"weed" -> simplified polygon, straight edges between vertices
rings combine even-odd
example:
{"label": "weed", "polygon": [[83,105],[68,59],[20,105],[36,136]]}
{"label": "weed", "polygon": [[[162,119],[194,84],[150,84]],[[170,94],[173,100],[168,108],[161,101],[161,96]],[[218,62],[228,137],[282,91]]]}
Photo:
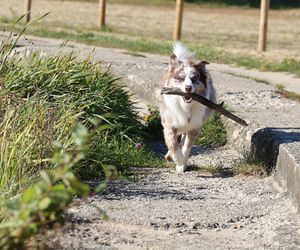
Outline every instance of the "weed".
{"label": "weed", "polygon": [[277,94],[278,93],[284,97],[294,101],[300,102],[300,95],[296,93],[289,91],[285,90],[285,86],[282,84],[277,84],[276,86],[277,90]]}
{"label": "weed", "polygon": [[215,112],[209,117],[208,121],[203,125],[203,126],[200,131],[200,133],[198,139],[196,140],[196,144],[199,145],[203,146],[216,147],[221,146],[226,144],[227,138],[227,132],[221,120],[221,116],[219,113]]}
{"label": "weed", "polygon": [[239,175],[239,174],[248,176],[249,175],[255,176],[258,177],[266,177],[268,174],[267,169],[268,171],[268,168],[265,163],[260,160],[252,153],[246,153],[243,158],[243,159],[238,162],[234,164],[233,168],[233,172],[235,175]]}
{"label": "weed", "polygon": [[286,90],[285,89],[285,86],[282,84],[277,84],[276,86],[277,90],[282,91]]}
{"label": "weed", "polygon": [[164,137],[163,132],[163,127],[161,123],[161,120],[159,111],[157,107],[153,106],[148,106],[148,115],[147,113],[144,117],[145,125],[147,133],[151,135],[152,139],[159,140],[163,140]]}
{"label": "weed", "polygon": [[279,90],[277,91],[280,95],[284,96],[284,97],[294,101],[300,102],[300,95],[296,93],[284,90]]}

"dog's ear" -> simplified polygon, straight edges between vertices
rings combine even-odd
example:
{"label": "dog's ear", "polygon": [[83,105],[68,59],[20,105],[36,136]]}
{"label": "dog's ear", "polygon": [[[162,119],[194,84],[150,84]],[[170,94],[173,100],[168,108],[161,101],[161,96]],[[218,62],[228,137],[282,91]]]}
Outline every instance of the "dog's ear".
{"label": "dog's ear", "polygon": [[210,63],[206,61],[198,61],[196,65],[197,69],[201,70],[205,70],[206,69],[206,65],[207,65]]}
{"label": "dog's ear", "polygon": [[169,59],[169,69],[173,69],[177,67],[180,63],[180,62],[175,54],[172,54]]}
{"label": "dog's ear", "polygon": [[196,68],[197,70],[200,74],[200,80],[206,87],[207,77],[206,65],[209,64],[207,61],[198,61],[196,65]]}

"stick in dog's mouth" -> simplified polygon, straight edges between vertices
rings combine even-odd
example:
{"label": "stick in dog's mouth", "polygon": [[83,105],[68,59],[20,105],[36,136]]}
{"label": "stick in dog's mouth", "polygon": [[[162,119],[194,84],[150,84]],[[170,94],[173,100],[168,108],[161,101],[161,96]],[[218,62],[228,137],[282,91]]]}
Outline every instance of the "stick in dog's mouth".
{"label": "stick in dog's mouth", "polygon": [[211,109],[216,111],[231,119],[240,124],[244,126],[248,126],[247,122],[233,114],[225,109],[224,110],[223,104],[217,104],[200,95],[194,93],[190,93],[184,92],[177,88],[170,88],[164,87],[161,92],[161,94],[172,95],[176,95],[183,96],[184,101],[189,103],[193,100],[194,100],[210,108]]}

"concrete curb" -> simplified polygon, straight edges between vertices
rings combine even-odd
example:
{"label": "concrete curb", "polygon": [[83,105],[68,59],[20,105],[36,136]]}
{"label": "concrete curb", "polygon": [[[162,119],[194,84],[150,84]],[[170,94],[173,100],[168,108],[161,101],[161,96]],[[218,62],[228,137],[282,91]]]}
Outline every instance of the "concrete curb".
{"label": "concrete curb", "polygon": [[266,163],[269,172],[273,174],[274,181],[281,187],[299,211],[300,211],[300,135],[300,128],[255,128],[250,126],[250,128],[238,126],[233,121],[226,121],[225,125],[228,131],[228,143],[234,147],[239,153],[249,152],[253,153],[258,159]]}

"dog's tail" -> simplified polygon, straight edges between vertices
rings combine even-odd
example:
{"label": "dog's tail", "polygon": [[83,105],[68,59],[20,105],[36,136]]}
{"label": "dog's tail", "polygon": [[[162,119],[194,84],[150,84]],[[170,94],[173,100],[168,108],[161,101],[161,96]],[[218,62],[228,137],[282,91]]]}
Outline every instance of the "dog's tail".
{"label": "dog's tail", "polygon": [[190,60],[194,59],[195,55],[195,52],[190,51],[189,49],[185,47],[182,43],[178,42],[176,42],[173,46],[173,52],[176,56],[178,60],[183,61]]}

